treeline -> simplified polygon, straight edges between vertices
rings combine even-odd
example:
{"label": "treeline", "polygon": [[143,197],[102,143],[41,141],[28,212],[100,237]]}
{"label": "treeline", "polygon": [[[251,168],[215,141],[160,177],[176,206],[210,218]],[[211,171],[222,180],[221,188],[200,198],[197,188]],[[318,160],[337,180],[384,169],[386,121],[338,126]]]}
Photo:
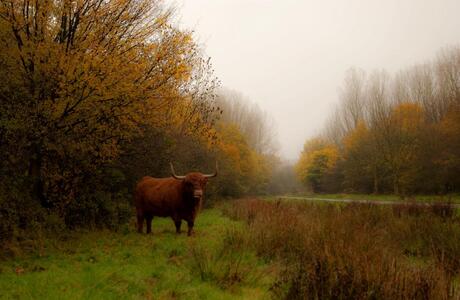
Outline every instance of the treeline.
{"label": "treeline", "polygon": [[[221,140],[231,140],[232,135],[236,140],[233,145],[220,145],[224,150],[220,160],[233,162],[227,165],[233,169],[226,170],[226,174],[235,174],[235,180],[225,185],[230,193],[219,193],[224,196],[237,197],[245,195],[277,195],[298,192],[303,189],[295,174],[292,163],[284,160],[277,155],[279,147],[276,131],[276,123],[274,119],[257,105],[236,91],[221,88],[217,94],[216,103],[223,111],[217,129],[223,136],[228,135]],[[235,149],[239,144],[239,151]],[[241,143],[236,141],[240,139]]]}
{"label": "treeline", "polygon": [[369,74],[357,69],[348,70],[340,95],[340,102],[320,135],[306,142],[296,167],[299,178],[315,192],[339,192],[388,193],[407,195],[418,193],[447,193],[460,192],[460,46],[441,50],[435,60],[398,72],[392,76],[383,70],[375,71]]}
{"label": "treeline", "polygon": [[[132,187],[143,176],[169,176],[169,161],[174,162],[177,172],[185,173],[194,170],[211,172],[217,159],[220,167],[218,178],[209,185],[210,197],[236,197],[246,193],[267,193],[274,164],[268,162],[275,158],[270,124],[263,111],[234,100],[224,92],[218,90],[219,82],[208,59],[194,40],[191,32],[177,28],[174,22],[174,10],[163,5],[162,1],[142,0],[25,1],[14,0],[0,3],[0,240],[9,240],[45,229],[57,230],[82,226],[102,226],[114,228],[131,218]],[[249,118],[256,131],[252,132],[248,123]]]}

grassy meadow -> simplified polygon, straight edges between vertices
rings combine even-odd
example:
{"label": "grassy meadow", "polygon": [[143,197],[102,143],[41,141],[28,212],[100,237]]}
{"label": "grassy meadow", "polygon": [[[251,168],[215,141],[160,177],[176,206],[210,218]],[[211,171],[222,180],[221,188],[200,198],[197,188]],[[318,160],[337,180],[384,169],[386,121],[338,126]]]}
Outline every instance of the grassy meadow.
{"label": "grassy meadow", "polygon": [[185,233],[176,236],[172,220],[155,218],[153,224],[153,235],[137,234],[132,223],[117,231],[80,232],[44,240],[33,253],[21,253],[20,249],[10,249],[15,255],[0,262],[0,298],[41,299],[287,299],[458,299],[460,295],[460,216],[457,208],[447,205],[420,206],[409,203],[401,205],[336,204],[249,198],[222,203],[211,209],[205,209],[197,219],[195,236],[188,238]]}
{"label": "grassy meadow", "polygon": [[410,203],[390,206],[366,204],[341,204],[315,203],[298,201],[265,201],[254,199],[236,201],[226,208],[226,214],[237,220],[245,220],[249,227],[249,238],[258,255],[268,261],[281,261],[284,267],[277,277],[271,292],[278,298],[289,299],[458,299],[460,262],[460,221],[457,208],[447,205],[422,206]]}
{"label": "grassy meadow", "polygon": [[153,222],[153,235],[139,234],[134,230],[134,224],[118,232],[104,231],[72,233],[69,237],[64,235],[58,240],[45,240],[42,245],[33,255],[17,254],[15,258],[0,262],[0,299],[262,299],[266,298],[272,279],[270,269],[257,258],[252,251],[243,248],[232,240],[234,233],[242,230],[242,223],[222,216],[220,210],[208,209],[200,215],[196,224],[196,236],[188,238],[185,232],[180,235],[176,235],[173,222],[169,219],[156,218]]}

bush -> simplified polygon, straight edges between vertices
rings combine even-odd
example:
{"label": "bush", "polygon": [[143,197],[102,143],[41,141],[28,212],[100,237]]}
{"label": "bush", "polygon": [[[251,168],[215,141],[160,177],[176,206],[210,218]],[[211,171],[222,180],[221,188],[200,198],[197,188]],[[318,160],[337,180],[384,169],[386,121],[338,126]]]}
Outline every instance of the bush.
{"label": "bush", "polygon": [[44,208],[38,203],[32,200],[30,196],[19,189],[13,184],[9,185],[0,185],[0,259],[9,256],[16,256],[25,252],[38,251],[42,250],[44,235],[48,232],[59,232],[64,229],[64,224],[61,218],[56,214]]}
{"label": "bush", "polygon": [[45,209],[38,200],[32,198],[27,182],[17,179],[7,178],[0,183],[0,249],[3,255],[12,256],[27,252],[41,251],[40,247],[43,243],[43,239],[47,236],[57,236],[69,229],[97,227],[101,228],[118,229],[121,225],[126,224],[133,214],[131,206],[132,198],[125,187],[123,174],[112,169],[105,169],[96,176],[92,176],[75,188],[78,192],[74,200],[64,206],[58,205]]}

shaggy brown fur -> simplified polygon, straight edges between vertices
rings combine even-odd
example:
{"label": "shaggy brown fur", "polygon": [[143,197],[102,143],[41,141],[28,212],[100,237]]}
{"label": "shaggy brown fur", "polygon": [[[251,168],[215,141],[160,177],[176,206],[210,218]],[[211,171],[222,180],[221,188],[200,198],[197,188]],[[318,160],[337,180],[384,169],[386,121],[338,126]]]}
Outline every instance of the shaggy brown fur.
{"label": "shaggy brown fur", "polygon": [[138,232],[143,233],[144,218],[147,224],[147,233],[151,233],[151,223],[154,216],[165,217],[171,217],[175,224],[177,233],[180,233],[181,221],[184,220],[188,223],[188,235],[190,236],[193,232],[194,221],[201,207],[202,199],[207,181],[207,176],[200,173],[189,173],[182,179],[177,179],[173,177],[163,178],[144,177],[137,185],[135,192],[135,205],[137,213],[137,224]]}

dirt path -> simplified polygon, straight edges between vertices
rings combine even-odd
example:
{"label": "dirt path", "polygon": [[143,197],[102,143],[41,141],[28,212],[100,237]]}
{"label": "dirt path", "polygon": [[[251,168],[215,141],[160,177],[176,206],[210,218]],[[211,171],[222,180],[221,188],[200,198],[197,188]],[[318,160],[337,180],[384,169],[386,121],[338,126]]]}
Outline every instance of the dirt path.
{"label": "dirt path", "polygon": [[[347,199],[343,199],[321,198],[305,197],[285,196],[281,196],[280,199],[289,199],[300,200],[315,201],[328,202],[349,203],[374,204],[381,205],[390,205],[403,204],[407,204],[407,202],[401,201],[396,201],[374,200],[363,200]],[[423,205],[428,205],[431,203],[425,202],[419,202],[416,204]],[[460,204],[451,204],[455,207],[459,208]]]}

